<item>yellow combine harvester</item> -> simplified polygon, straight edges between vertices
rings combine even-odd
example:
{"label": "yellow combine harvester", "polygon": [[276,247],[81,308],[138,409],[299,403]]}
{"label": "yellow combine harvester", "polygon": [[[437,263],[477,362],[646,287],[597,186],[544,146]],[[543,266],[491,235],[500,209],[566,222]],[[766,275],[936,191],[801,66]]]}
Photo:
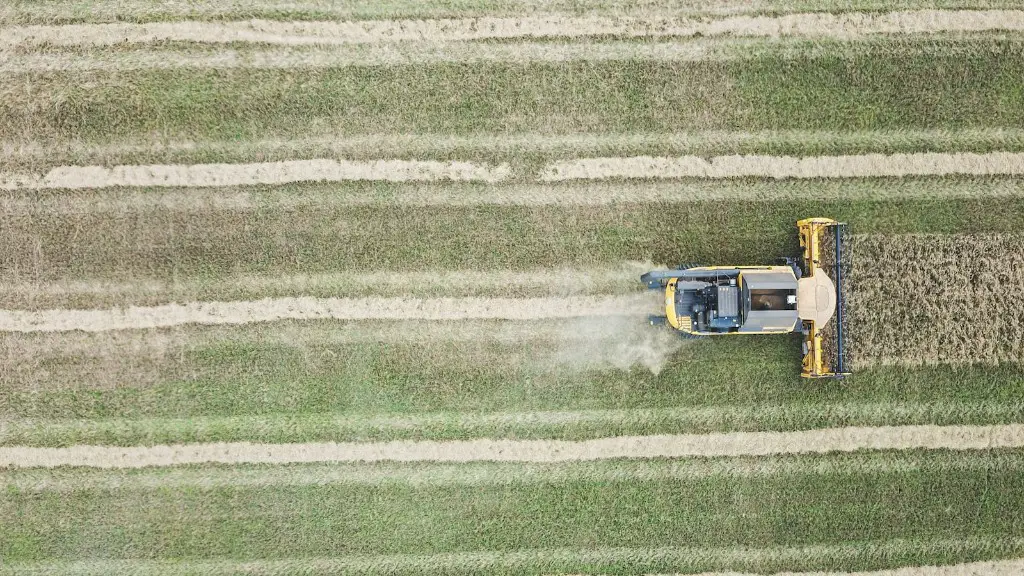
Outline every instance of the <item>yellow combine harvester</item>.
{"label": "yellow combine harvester", "polygon": [[640,279],[650,289],[665,290],[665,316],[651,316],[651,325],[669,325],[682,335],[692,337],[732,334],[763,334],[800,332],[804,335],[802,376],[809,378],[841,378],[850,373],[844,337],[844,279],[848,266],[843,252],[847,241],[846,224],[825,218],[809,218],[797,222],[803,258],[783,258],[784,264],[772,266],[707,266],[681,265],[678,269],[647,272]]}

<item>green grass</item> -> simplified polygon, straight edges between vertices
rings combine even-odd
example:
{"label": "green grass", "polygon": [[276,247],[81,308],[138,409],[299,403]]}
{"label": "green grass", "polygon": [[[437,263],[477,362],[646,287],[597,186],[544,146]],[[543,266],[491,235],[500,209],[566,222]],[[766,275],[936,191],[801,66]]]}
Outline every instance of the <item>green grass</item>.
{"label": "green grass", "polygon": [[[105,359],[90,358],[89,348],[68,353],[38,352],[38,367],[19,375],[16,358],[12,384],[0,391],[1,414],[11,421],[0,440],[5,445],[119,444],[255,440],[269,442],[419,438],[450,439],[495,436],[527,438],[588,438],[614,435],[752,430],[784,430],[853,425],[946,424],[993,424],[1019,421],[1024,415],[1024,380],[1015,366],[865,369],[843,383],[813,383],[799,379],[798,342],[792,338],[725,339],[686,345],[657,376],[639,367],[628,371],[600,367],[551,369],[546,363],[550,350],[574,345],[526,340],[522,344],[426,342],[420,343],[272,344],[274,331],[263,329],[260,338],[222,337],[211,343],[172,345],[159,362],[129,351],[136,345],[125,342],[112,361],[109,348],[95,348]],[[580,414],[575,418],[518,419],[500,413],[623,410],[617,414]],[[99,389],[87,387],[101,371],[108,378]]]}
{"label": "green grass", "polygon": [[[973,232],[1017,232],[1024,217],[1024,202],[1016,198],[979,198],[973,199],[924,199],[832,201],[803,200],[624,204],[586,207],[469,206],[306,206],[186,211],[154,209],[101,213],[7,213],[0,216],[0,244],[9,247],[0,254],[0,267],[10,282],[97,278],[126,280],[225,277],[241,273],[272,274],[312,274],[339,271],[493,269],[527,270],[542,267],[583,266],[628,260],[672,264],[682,261],[739,264],[763,263],[796,251],[795,221],[803,217],[825,215],[847,221],[856,233]],[[965,180],[981,189],[991,180]]]}
{"label": "green grass", "polygon": [[[795,546],[895,539],[928,540],[1012,539],[1022,528],[1024,497],[1018,471],[991,469],[862,473],[852,469],[732,479],[642,480],[607,481],[567,479],[528,485],[468,486],[356,485],[130,489],[84,489],[69,493],[24,493],[8,484],[0,509],[0,555],[8,562],[72,559],[263,559],[333,555],[345,556],[557,549],[692,547],[697,548]],[[816,566],[812,559],[780,566],[772,562],[687,562],[677,558],[648,565],[636,557],[610,568],[617,573],[638,567],[663,571],[741,567],[748,569],[804,569]],[[944,556],[897,549],[885,558],[861,558],[843,563],[844,569],[864,569],[899,563],[927,564],[950,561]],[[591,567],[583,562],[564,568],[584,572]],[[536,556],[544,569],[544,553]]]}
{"label": "green grass", "polygon": [[913,56],[888,54],[879,48],[854,57],[787,58],[767,56],[747,61],[670,63],[630,62],[539,64],[463,64],[308,70],[137,71],[121,73],[41,74],[12,81],[0,109],[0,138],[18,140],[82,139],[99,141],[142,133],[157,133],[165,137],[244,140],[262,137],[299,137],[314,133],[357,134],[361,133],[618,132],[726,129],[759,130],[809,129],[856,130],[911,128],[1021,127],[1024,123],[1024,66],[1019,43],[990,39],[959,44],[971,55],[938,53]]}

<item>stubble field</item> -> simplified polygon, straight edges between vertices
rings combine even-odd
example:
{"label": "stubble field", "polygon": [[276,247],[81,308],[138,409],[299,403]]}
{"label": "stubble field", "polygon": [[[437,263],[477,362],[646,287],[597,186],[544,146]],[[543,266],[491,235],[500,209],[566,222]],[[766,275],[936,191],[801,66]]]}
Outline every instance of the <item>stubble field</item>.
{"label": "stubble field", "polygon": [[[840,11],[819,0],[468,1],[133,2],[12,0],[0,11],[0,574],[225,574],[641,572],[706,573],[854,572],[884,576],[1024,572],[1024,305],[1024,10],[1004,0],[850,0]],[[799,379],[799,338],[774,336],[685,342],[645,325],[660,296],[641,291],[638,275],[657,265],[765,263],[796,251],[796,219],[831,216],[852,227],[849,327],[856,375],[840,383]]]}

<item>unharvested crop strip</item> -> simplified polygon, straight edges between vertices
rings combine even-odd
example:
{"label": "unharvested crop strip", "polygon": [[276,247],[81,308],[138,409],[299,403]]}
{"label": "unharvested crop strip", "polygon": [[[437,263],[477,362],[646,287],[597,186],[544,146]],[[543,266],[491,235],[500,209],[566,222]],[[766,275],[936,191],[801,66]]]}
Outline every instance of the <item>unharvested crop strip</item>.
{"label": "unharvested crop strip", "polygon": [[956,450],[975,450],[1024,447],[1024,423],[988,426],[947,426],[855,427],[782,432],[741,432],[689,435],[632,436],[579,441],[531,440],[405,441],[378,443],[308,443],[286,444],[220,443],[142,447],[76,446],[64,448],[0,447],[0,467],[44,467],[77,466],[104,468],[136,468],[208,463],[240,464],[247,463],[380,462],[564,462],[629,458],[670,458],[732,456],[760,456],[776,454],[806,454],[868,450],[947,449]]}
{"label": "unharvested crop strip", "polygon": [[349,160],[315,159],[262,163],[230,164],[120,166],[109,168],[98,166],[64,166],[54,168],[44,175],[0,174],[0,190],[85,189],[124,186],[198,187],[276,184],[305,181],[330,181],[373,180],[397,182],[443,180],[496,182],[506,178],[512,169],[506,164],[490,166],[467,162],[453,162],[394,160],[361,161]]}
{"label": "unharvested crop strip", "polygon": [[[602,569],[632,565],[725,566],[765,574],[765,567],[804,565],[837,565],[883,561],[890,563],[901,557],[985,555],[1012,556],[1024,549],[1024,539],[989,536],[967,536],[962,538],[919,540],[897,539],[831,544],[811,544],[799,546],[708,548],[667,547],[651,548],[604,547],[582,549],[551,548],[508,551],[488,551],[417,555],[317,557],[250,560],[203,560],[181,559],[169,560],[109,559],[73,561],[11,562],[0,566],[0,574],[65,574],[86,575],[120,573],[140,576],[150,574],[228,574],[251,573],[270,575],[358,573],[408,573],[493,572],[514,569],[529,572],[566,572],[581,565]],[[775,572],[775,576],[963,576],[1016,576],[1024,566],[1024,561],[1015,559],[942,566],[914,566],[888,570],[855,573],[817,572],[811,573]],[[693,576],[746,576],[733,572],[706,572]]]}
{"label": "unharvested crop strip", "polygon": [[609,158],[588,158],[555,162],[542,169],[538,179],[548,182],[577,180],[646,178],[653,179],[678,178],[735,178],[739,177],[786,178],[840,178],[902,176],[985,175],[1024,175],[1024,153],[1006,152],[985,153],[926,153],[874,154],[807,157],[802,158],[781,156],[747,155],[718,156],[707,160],[699,156],[657,157],[646,156]]}
{"label": "unharvested crop strip", "polygon": [[870,35],[891,34],[1024,30],[1024,10],[916,10],[882,13],[806,13],[777,16],[736,16],[707,20],[655,15],[610,17],[551,14],[513,18],[491,17],[457,19],[290,22],[255,20],[236,22],[185,21],[135,24],[131,23],[14,26],[0,29],[0,51],[41,46],[100,46],[176,41],[211,43],[245,42],[288,45],[358,44],[411,41],[445,42],[513,38],[581,37],[594,36],[647,37],[739,36],[758,37],[799,36],[813,38],[856,38]]}
{"label": "unharvested crop strip", "polygon": [[848,314],[854,366],[886,365],[987,364],[1024,362],[1024,308],[1021,304],[1024,284],[1024,237],[1016,234],[922,234],[918,235],[858,235],[853,239]]}
{"label": "unharvested crop strip", "polygon": [[605,296],[530,298],[445,298],[429,299],[407,298],[328,298],[294,297],[234,302],[208,302],[103,310],[0,311],[0,331],[31,332],[47,332],[80,330],[88,332],[165,327],[189,324],[241,324],[282,320],[308,320],[323,319],[346,320],[384,319],[399,320],[449,320],[482,319],[528,320],[598,316],[642,315],[652,311],[653,300],[646,294],[625,296]]}

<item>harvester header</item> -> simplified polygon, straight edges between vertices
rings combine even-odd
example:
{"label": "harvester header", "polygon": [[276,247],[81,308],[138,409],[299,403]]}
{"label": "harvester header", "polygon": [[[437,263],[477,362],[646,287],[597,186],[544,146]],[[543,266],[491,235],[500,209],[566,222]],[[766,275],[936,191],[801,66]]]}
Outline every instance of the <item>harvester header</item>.
{"label": "harvester header", "polygon": [[809,378],[841,378],[849,374],[851,369],[846,343],[848,329],[844,324],[846,299],[845,284],[849,268],[847,224],[826,218],[810,218],[796,222],[802,254],[797,258],[781,258],[782,264],[767,266],[703,266],[692,264],[680,265],[677,269],[652,271],[642,276],[641,280],[649,289],[664,290],[665,314],[650,317],[652,325],[668,325],[686,338],[733,334],[763,334],[799,332],[803,335],[802,354],[802,376]]}

